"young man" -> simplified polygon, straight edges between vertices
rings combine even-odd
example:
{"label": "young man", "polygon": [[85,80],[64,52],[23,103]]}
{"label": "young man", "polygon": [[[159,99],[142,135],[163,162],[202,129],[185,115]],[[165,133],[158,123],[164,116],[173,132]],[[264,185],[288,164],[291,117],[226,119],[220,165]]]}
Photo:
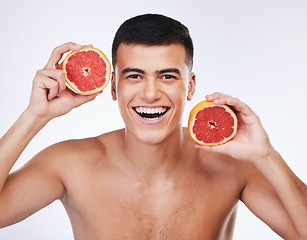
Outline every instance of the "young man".
{"label": "young man", "polygon": [[147,14],[130,19],[121,26],[114,39],[113,50],[112,98],[117,101],[126,128],[92,138],[66,141],[49,147],[37,154],[21,170],[8,174],[11,168],[31,139],[49,120],[67,113],[73,108],[92,100],[97,96],[76,95],[66,88],[64,75],[59,63],[63,54],[71,50],[77,50],[82,47],[71,42],[55,48],[45,68],[38,71],[34,79],[30,103],[20,117],[0,141],[0,226],[4,227],[22,220],[57,199],[61,200],[70,218],[75,239],[232,239],[238,200],[243,201],[251,211],[285,239],[307,239],[307,186],[295,176],[272,146],[258,118],[248,106],[237,99],[220,93],[209,95],[207,99],[217,104],[228,104],[238,112],[239,129],[235,138],[225,145],[211,148],[195,146],[186,129],[180,125],[186,99],[191,101],[195,88],[195,76],[192,72],[193,46],[187,29],[177,21],[163,16]]}

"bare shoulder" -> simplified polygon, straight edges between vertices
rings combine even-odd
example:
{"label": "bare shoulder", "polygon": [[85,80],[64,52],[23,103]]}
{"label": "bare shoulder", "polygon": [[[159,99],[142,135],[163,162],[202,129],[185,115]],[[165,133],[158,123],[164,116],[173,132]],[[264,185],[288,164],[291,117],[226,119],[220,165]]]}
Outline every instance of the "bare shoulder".
{"label": "bare shoulder", "polygon": [[77,166],[80,164],[90,164],[90,163],[98,160],[100,161],[104,159],[104,157],[108,155],[118,143],[121,138],[121,134],[122,130],[106,133],[99,136],[95,137],[80,139],[67,140],[62,142],[56,143],[46,148],[37,154],[27,165],[35,164],[40,165],[47,165],[50,167],[54,167],[61,171],[65,171],[70,169],[72,165]]}
{"label": "bare shoulder", "polygon": [[89,189],[99,177],[109,169],[108,161],[112,163],[112,152],[120,152],[115,146],[119,147],[121,136],[121,130],[95,137],[84,139],[68,140],[54,144],[44,149],[37,154],[20,169],[10,174],[1,193],[0,206],[1,213],[5,212],[5,218],[1,218],[0,226],[6,226],[18,222],[54,201],[58,198],[64,202],[69,200],[72,201],[80,197],[79,193],[81,189]]}

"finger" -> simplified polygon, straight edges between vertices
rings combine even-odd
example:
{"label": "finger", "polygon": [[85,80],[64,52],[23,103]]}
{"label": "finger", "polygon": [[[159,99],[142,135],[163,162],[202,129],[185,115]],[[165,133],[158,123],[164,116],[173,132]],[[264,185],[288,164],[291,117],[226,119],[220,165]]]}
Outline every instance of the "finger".
{"label": "finger", "polygon": [[45,70],[40,70],[37,72],[37,76],[35,79],[36,83],[37,81],[37,86],[43,89],[47,90],[48,98],[48,100],[52,100],[55,97],[59,97],[61,94],[66,88],[65,76],[63,71],[61,70],[56,70],[58,69],[52,70],[47,69]]}
{"label": "finger", "polygon": [[225,104],[231,106],[236,106],[242,103],[239,99],[223,93],[216,92],[216,93],[209,95],[206,96],[206,97],[208,101],[212,101],[214,104],[219,105]]}
{"label": "finger", "polygon": [[227,105],[233,108],[234,108],[234,110],[238,110],[240,109],[235,109],[240,104],[240,100],[229,95],[223,93],[217,92],[214,93],[209,95],[206,95],[206,99],[209,101],[213,102],[216,105]]}
{"label": "finger", "polygon": [[84,45],[81,47],[93,47],[93,45],[91,44],[87,44],[89,45]]}
{"label": "finger", "polygon": [[216,93],[208,95],[206,97],[208,101],[212,101],[214,104],[219,105],[225,104],[233,108],[235,111],[240,112],[245,115],[249,115],[254,114],[254,113],[250,107],[239,99],[226,94],[220,93],[221,92],[216,92]]}
{"label": "finger", "polygon": [[40,79],[39,84],[36,86],[38,87],[46,92],[46,96],[48,100],[49,101],[50,101],[57,96],[59,87],[58,86],[58,82],[46,76],[42,76]]}
{"label": "finger", "polygon": [[99,95],[104,91],[102,91],[95,94],[89,95],[82,95],[74,93],[73,94],[75,95],[74,102],[74,107],[77,107],[85,103],[93,100]]}
{"label": "finger", "polygon": [[43,69],[45,70],[40,70],[39,69],[38,74],[45,75],[45,76],[54,80],[58,82],[58,92],[57,96],[61,96],[60,95],[66,88],[65,74],[63,70],[56,69],[52,70],[48,69]]}
{"label": "finger", "polygon": [[223,93],[217,92],[215,92],[215,93],[207,95],[206,94],[206,98],[208,101],[217,102],[218,102],[218,100],[222,99],[226,99],[231,97],[232,96]]}
{"label": "finger", "polygon": [[[85,45],[77,45],[82,47],[80,49],[72,50],[73,51],[77,51],[83,48],[88,47],[93,47],[93,45],[92,44],[89,44]],[[63,62],[59,63],[58,62],[57,67],[58,69],[62,69],[62,66]]]}
{"label": "finger", "polygon": [[73,51],[77,51],[81,49],[82,47],[82,46],[72,42],[70,42],[59,46],[54,49],[44,69],[56,69],[56,68],[64,53],[65,53],[72,50]]}

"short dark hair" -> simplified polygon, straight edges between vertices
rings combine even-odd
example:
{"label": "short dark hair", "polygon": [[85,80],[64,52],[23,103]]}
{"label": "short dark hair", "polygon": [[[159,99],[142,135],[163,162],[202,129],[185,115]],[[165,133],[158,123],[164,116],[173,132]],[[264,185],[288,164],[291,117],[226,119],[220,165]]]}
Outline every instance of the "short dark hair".
{"label": "short dark hair", "polygon": [[112,62],[114,69],[117,62],[117,52],[118,48],[121,43],[128,44],[136,44],[152,46],[158,46],[169,45],[175,43],[181,44],[185,48],[186,54],[186,62],[190,69],[192,69],[193,63],[193,55],[194,49],[192,40],[190,36],[188,28],[186,27],[178,21],[168,17],[162,15],[156,14],[147,14],[143,15],[140,15],[127,20],[120,26],[115,35],[112,46]]}

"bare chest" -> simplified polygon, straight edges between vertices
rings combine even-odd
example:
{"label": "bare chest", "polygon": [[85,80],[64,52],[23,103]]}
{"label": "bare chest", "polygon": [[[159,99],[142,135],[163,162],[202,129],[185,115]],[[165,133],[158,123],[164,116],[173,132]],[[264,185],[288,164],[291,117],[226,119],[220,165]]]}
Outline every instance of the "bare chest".
{"label": "bare chest", "polygon": [[231,181],[226,182],[221,179],[196,177],[171,181],[159,181],[149,185],[141,182],[136,182],[123,178],[114,179],[107,177],[105,179],[93,178],[70,185],[67,201],[64,205],[70,217],[76,239],[182,239],[231,239],[236,207],[240,192],[240,187],[235,183]]}

